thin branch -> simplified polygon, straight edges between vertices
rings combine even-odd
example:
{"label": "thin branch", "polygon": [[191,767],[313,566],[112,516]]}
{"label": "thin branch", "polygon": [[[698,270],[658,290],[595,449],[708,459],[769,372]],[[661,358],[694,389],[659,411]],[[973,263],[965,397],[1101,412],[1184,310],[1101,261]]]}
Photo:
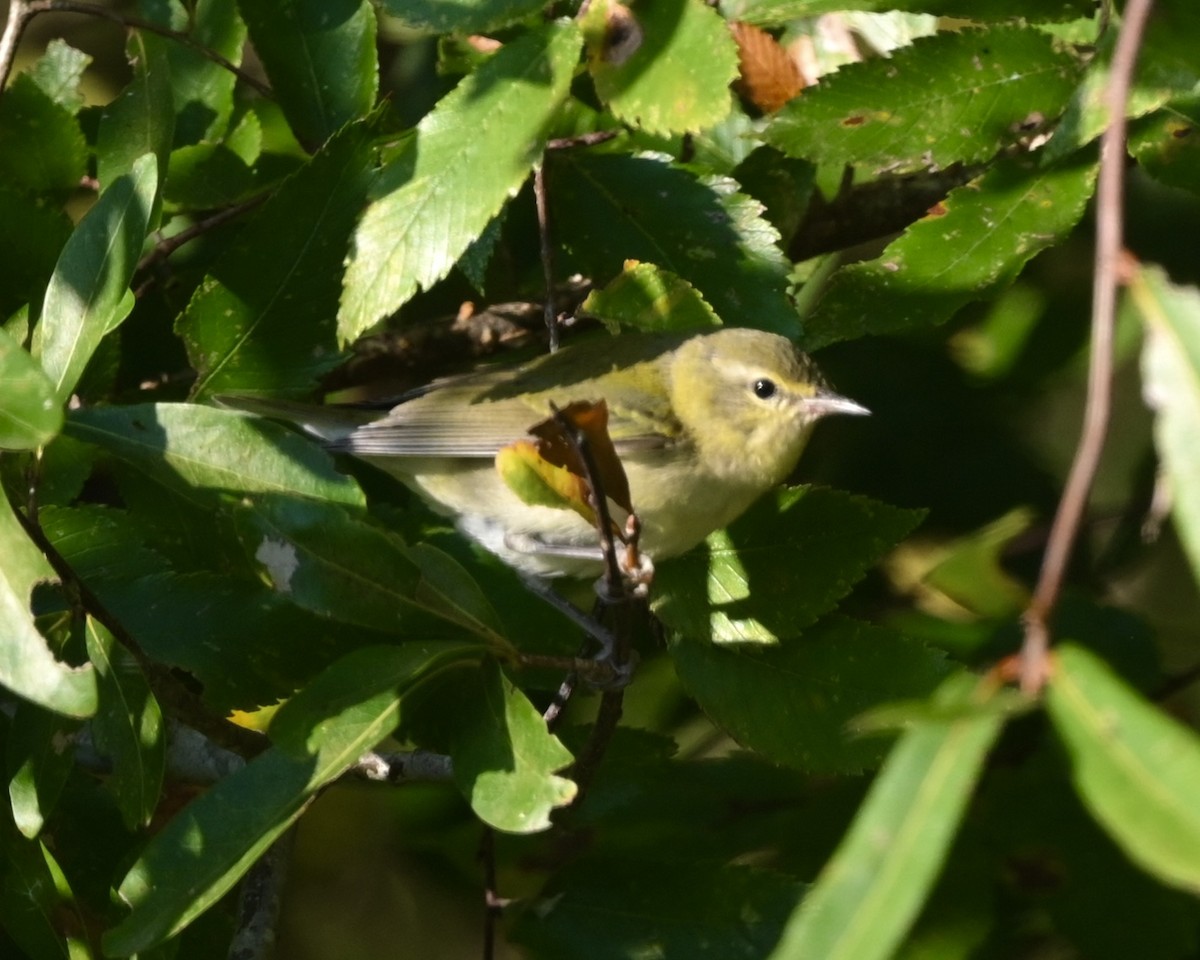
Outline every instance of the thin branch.
{"label": "thin branch", "polygon": [[363,755],[347,772],[348,777],[395,785],[403,782],[422,781],[450,781],[453,775],[451,758],[445,755],[418,750],[406,753],[387,753],[371,751]]}
{"label": "thin branch", "polygon": [[284,886],[293,848],[295,828],[286,831],[249,870],[241,882],[238,903],[238,926],[227,953],[228,960],[270,960],[274,956],[277,937],[277,926]]}
{"label": "thin branch", "polygon": [[584,657],[571,657],[537,654],[521,652],[518,656],[517,665],[524,668],[560,671],[573,674],[595,687],[603,687],[611,685],[618,680],[617,671],[611,663]]}
{"label": "thin branch", "polygon": [[[175,30],[157,23],[134,16],[127,15],[97,4],[70,0],[34,0],[11,3],[9,21],[22,17],[15,30],[17,38],[30,18],[38,14],[49,12],[81,14],[107,20],[128,28],[143,30],[175,41],[191,48],[207,59],[230,72],[265,98],[274,99],[274,95],[269,86],[185,32]],[[15,54],[15,40],[9,61],[4,60],[5,47],[0,39],[0,88],[11,65],[11,56]],[[6,24],[5,38],[10,30]]]}
{"label": "thin branch", "polygon": [[613,130],[604,130],[578,135],[573,137],[550,139],[546,145],[546,150],[558,150],[592,146],[611,140],[618,136],[623,131]]}
{"label": "thin branch", "polygon": [[268,198],[269,194],[263,193],[219,211],[172,236],[163,238],[138,262],[135,272],[144,271],[167,258],[187,243],[259,206]]}
{"label": "thin branch", "polygon": [[30,9],[31,5],[27,0],[10,0],[8,15],[3,32],[0,36],[0,94],[2,94],[12,68],[21,37],[33,14]]}
{"label": "thin branch", "polygon": [[544,318],[549,336],[549,348],[551,352],[557,351],[559,344],[559,326],[555,310],[553,252],[550,234],[548,211],[543,162],[536,166],[534,172],[534,191],[539,232],[540,251],[545,291],[544,310]]}
{"label": "thin branch", "polygon": [[[588,740],[572,767],[571,776],[578,786],[577,803],[581,800],[615,732],[623,711],[624,688],[632,658],[633,604],[635,597],[627,585],[620,568],[607,496],[586,436],[556,407],[552,406],[555,420],[574,447],[583,465],[603,552],[605,570],[600,593],[600,602],[615,619],[612,630],[613,644],[605,659],[615,672],[618,683],[604,689],[598,714]],[[635,547],[633,562],[637,560]]]}
{"label": "thin branch", "polygon": [[479,856],[483,867],[484,881],[484,905],[485,909],[482,952],[482,960],[494,960],[497,927],[507,901],[498,894],[496,884],[495,834],[492,828],[484,824],[481,838]]}
{"label": "thin branch", "polygon": [[1101,155],[1096,208],[1096,240],[1091,331],[1091,352],[1084,419],[1081,436],[1051,530],[1039,578],[1024,618],[1025,635],[1021,655],[1020,687],[1029,694],[1038,693],[1047,679],[1050,618],[1057,603],[1104,446],[1111,412],[1114,324],[1117,285],[1122,281],[1122,229],[1126,126],[1125,111],[1136,58],[1153,0],[1128,0],[1114,51],[1106,97],[1110,120],[1101,140]]}

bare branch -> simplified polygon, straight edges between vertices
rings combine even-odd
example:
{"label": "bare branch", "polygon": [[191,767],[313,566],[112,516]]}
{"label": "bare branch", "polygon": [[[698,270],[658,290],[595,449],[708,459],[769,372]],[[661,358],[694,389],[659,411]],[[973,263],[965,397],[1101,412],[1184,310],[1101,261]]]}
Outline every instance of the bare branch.
{"label": "bare branch", "polygon": [[1131,80],[1152,0],[1128,0],[1115,47],[1106,94],[1109,122],[1102,138],[1096,212],[1096,240],[1091,328],[1091,353],[1083,427],[1066,485],[1051,529],[1040,575],[1024,619],[1025,635],[1021,655],[1020,685],[1025,692],[1035,695],[1044,685],[1048,672],[1049,620],[1057,603],[1105,443],[1111,411],[1111,391],[1116,290],[1127,272],[1122,267],[1123,196],[1126,130],[1125,114]]}
{"label": "bare branch", "polygon": [[49,12],[72,13],[105,19],[127,28],[143,30],[175,41],[191,48],[207,59],[233,74],[264,97],[274,99],[273,91],[260,80],[192,37],[189,33],[172,29],[151,21],[121,13],[98,4],[68,0],[13,0],[10,5],[9,19],[0,42],[0,88],[2,88],[10,70],[20,36],[28,22],[36,15]]}

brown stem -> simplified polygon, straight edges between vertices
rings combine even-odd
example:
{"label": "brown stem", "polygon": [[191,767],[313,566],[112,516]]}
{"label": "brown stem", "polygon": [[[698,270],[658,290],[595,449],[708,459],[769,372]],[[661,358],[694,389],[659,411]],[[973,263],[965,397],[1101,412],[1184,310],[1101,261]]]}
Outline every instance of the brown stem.
{"label": "brown stem", "polygon": [[1020,685],[1026,693],[1037,694],[1045,683],[1048,674],[1049,620],[1057,603],[1104,446],[1111,412],[1111,387],[1113,364],[1113,335],[1117,285],[1122,281],[1122,212],[1126,127],[1125,111],[1134,67],[1152,0],[1128,0],[1114,50],[1106,99],[1110,120],[1101,140],[1101,155],[1096,206],[1096,239],[1091,331],[1091,351],[1084,418],[1080,439],[1050,533],[1038,582],[1023,618],[1025,631],[1020,668]]}
{"label": "brown stem", "polygon": [[267,199],[268,194],[264,193],[219,211],[172,236],[161,239],[137,264],[136,271],[143,271],[166,259],[183,245],[257,207]]}
{"label": "brown stem", "polygon": [[13,65],[20,39],[33,14],[29,9],[31,5],[27,0],[10,0],[8,15],[3,32],[0,36],[0,94],[2,94]]}
{"label": "brown stem", "polygon": [[[170,39],[194,49],[201,55],[234,75],[266,98],[273,99],[274,95],[269,86],[213,50],[196,40],[188,33],[171,29],[155,22],[124,14],[97,4],[70,0],[14,0],[10,5],[9,21],[0,42],[0,89],[6,79],[15,55],[16,42],[27,23],[35,15],[48,12],[71,13],[97,17],[129,28],[142,30]],[[14,35],[11,41],[11,51],[7,46],[10,30]]]}
{"label": "brown stem", "polygon": [[534,171],[534,191],[539,232],[540,251],[545,291],[544,308],[544,318],[549,337],[549,348],[551,352],[557,351],[559,344],[559,326],[555,310],[553,252],[550,234],[549,221],[543,162],[538,164]]}

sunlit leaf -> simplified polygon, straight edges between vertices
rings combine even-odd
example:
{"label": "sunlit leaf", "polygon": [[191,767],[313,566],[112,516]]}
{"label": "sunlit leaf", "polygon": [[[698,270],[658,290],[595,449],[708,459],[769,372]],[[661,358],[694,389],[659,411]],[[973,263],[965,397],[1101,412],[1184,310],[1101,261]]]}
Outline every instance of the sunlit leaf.
{"label": "sunlit leaf", "polygon": [[1090,811],[1131,859],[1162,881],[1200,894],[1200,817],[1192,800],[1200,788],[1200,737],[1124,684],[1098,657],[1079,646],[1065,643],[1056,650],[1047,700],[1048,711],[1071,756],[1073,782]]}
{"label": "sunlit leaf", "polygon": [[97,178],[106,192],[122,177],[132,174],[137,178],[136,165],[145,154],[152,154],[156,160],[159,181],[166,176],[176,117],[173,107],[169,50],[174,41],[146,32],[132,30],[128,43],[128,54],[134,66],[132,82],[122,90],[119,96],[102,109],[96,138]]}
{"label": "sunlit leaf", "polygon": [[80,725],[77,719],[67,718],[29,703],[22,703],[17,706],[5,751],[7,790],[13,821],[20,832],[29,839],[37,837],[52,814],[74,763],[75,755],[75,737]]}
{"label": "sunlit leaf", "polygon": [[49,41],[43,54],[28,72],[31,78],[54,101],[73,113],[78,111],[85,101],[80,88],[80,82],[85,71],[93,58],[82,51],[72,47],[59,37],[54,37]]}
{"label": "sunlit leaf", "polygon": [[779,235],[764,217],[761,204],[738,191],[735,181],[717,176],[701,180],[660,156],[588,155],[580,151],[558,151],[547,159],[547,182],[552,217],[562,227],[557,236],[570,255],[571,262],[601,284],[620,274],[630,259],[651,263],[674,273],[694,286],[724,322],[794,335],[799,321],[787,294],[789,265],[778,246]]}
{"label": "sunlit leaf", "polygon": [[268,493],[312,498],[360,507],[366,502],[356,482],[335,470],[331,458],[313,443],[285,427],[236,412],[191,404],[145,404],[75,411],[68,419],[67,432],[74,438],[98,446],[162,486],[205,506],[205,493],[215,490]]}
{"label": "sunlit leaf", "polygon": [[74,668],[56,659],[43,636],[36,628],[30,609],[31,592],[35,584],[54,579],[54,574],[47,561],[28,538],[7,502],[0,497],[0,623],[5,624],[5,637],[0,646],[0,684],[13,693],[49,710],[71,717],[88,717],[95,713],[97,706],[97,690],[95,673],[90,665]]}
{"label": "sunlit leaf", "polygon": [[721,6],[729,18],[759,24],[781,24],[800,18],[852,10],[909,11],[979,20],[1007,20],[1020,19],[1054,21],[1075,19],[1090,16],[1094,7],[1092,0],[726,0]]}
{"label": "sunlit leaf", "polygon": [[434,33],[453,33],[462,34],[481,33],[527,17],[543,9],[544,0],[449,0],[383,0],[382,7],[388,14],[411,28]]}
{"label": "sunlit leaf", "polygon": [[[984,712],[949,722],[921,724],[904,735],[891,752],[848,832],[789,922],[770,960],[883,960],[891,956],[917,916],[941,868],[991,746],[1002,728],[1002,719],[994,713]],[[935,696],[941,702],[967,702],[981,698],[976,677],[957,675],[946,680]]]}
{"label": "sunlit leaf", "polygon": [[339,663],[275,715],[282,739],[290,749],[271,748],[189,805],[152,839],[120,884],[119,894],[133,912],[104,936],[105,952],[119,957],[144,950],[179,932],[215,903],[302,812],[320,789],[345,772],[360,756],[380,742],[397,725],[404,697],[432,671],[461,656],[474,656],[474,647],[461,645],[411,644],[400,647],[367,649]]}
{"label": "sunlit leaf", "polygon": [[598,317],[611,328],[622,326],[645,331],[668,331],[698,329],[721,326],[721,321],[696,288],[680,277],[654,264],[629,262],[618,276],[602,289],[592,291],[578,310],[578,315]]}
{"label": "sunlit leaf", "polygon": [[57,434],[63,422],[63,411],[53,385],[38,362],[0,327],[0,450],[32,449],[45,444]]}
{"label": "sunlit leaf", "polygon": [[343,340],[352,340],[446,274],[528,176],[541,153],[549,121],[566,98],[580,43],[576,27],[558,22],[509,43],[441,100],[383,169],[374,191],[374,198],[357,227],[339,315],[339,334]]}
{"label": "sunlit leaf", "polygon": [[[500,831],[523,834],[541,831],[550,827],[550,813],[574,800],[577,785],[556,773],[572,762],[572,755],[548,729],[545,720],[522,691],[512,684],[493,659],[468,668],[446,672],[424,695],[424,708],[415,721],[406,718],[405,733],[425,747],[448,753],[452,757],[454,780],[479,818]],[[458,705],[452,712],[441,708],[448,701]]]}
{"label": "sunlit leaf", "polygon": [[70,396],[102,338],[124,320],[133,304],[129,286],[147,231],[159,176],[154,155],[145,153],[133,165],[133,172],[114,181],[79,223],[62,252],[46,292],[36,342],[40,358],[61,402]]}
{"label": "sunlit leaf", "polygon": [[238,7],[244,17],[255,49],[272,83],[272,87],[299,140],[315,148],[348,122],[366,115],[374,104],[378,86],[375,13],[368,0],[239,0]]}
{"label": "sunlit leaf", "polygon": [[1008,284],[1034,255],[1065,237],[1082,216],[1093,189],[1097,166],[1091,158],[1081,155],[1062,165],[1039,171],[1018,163],[1000,161],[979,179],[956,190],[888,246],[877,259],[845,266],[835,273],[811,316],[805,319],[803,341],[807,349],[870,334],[885,334],[944,323],[962,306]]}
{"label": "sunlit leaf", "polygon": [[[718,122],[730,111],[729,85],[737,75],[737,51],[725,23],[717,13],[698,0],[666,0],[627,8],[613,0],[593,3],[588,19],[604,23],[589,40],[590,68],[599,97],[618,119],[655,134],[694,132]],[[604,24],[605,12],[619,14],[619,40],[613,40],[611,18]]]}
{"label": "sunlit leaf", "polygon": [[1079,66],[1074,55],[1057,51],[1051,38],[1037,30],[1006,28],[949,32],[921,39],[889,56],[843,67],[777,113],[766,132],[766,141],[789,155],[822,163],[850,164],[870,172],[903,172],[987,159],[1005,145],[1030,134],[1063,111],[1074,88]]}
{"label": "sunlit leaf", "polygon": [[793,488],[766,497],[725,530],[714,533],[705,544],[661,567],[655,580],[654,611],[672,631],[708,642],[769,644],[794,636],[836,605],[872,565],[918,524],[922,515],[831,489]]}
{"label": "sunlit leaf", "polygon": [[1133,302],[1147,328],[1147,339],[1142,361],[1144,390],[1148,402],[1156,412],[1155,439],[1169,480],[1173,514],[1179,535],[1191,561],[1194,574],[1200,579],[1200,491],[1195,482],[1200,466],[1200,293],[1195,288],[1173,285],[1160,268],[1140,268],[1130,289]]}

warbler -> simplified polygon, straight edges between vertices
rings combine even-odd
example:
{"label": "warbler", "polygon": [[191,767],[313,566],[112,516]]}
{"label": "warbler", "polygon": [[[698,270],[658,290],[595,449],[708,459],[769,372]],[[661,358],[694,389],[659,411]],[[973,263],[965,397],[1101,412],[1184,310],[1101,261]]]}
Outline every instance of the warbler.
{"label": "warbler", "polygon": [[632,504],[641,523],[640,550],[655,561],[680,555],[739,516],[759,497],[791,474],[815,422],[827,414],[867,414],[867,409],[829,389],[811,360],[782,336],[750,329],[722,328],[712,332],[667,334],[632,333],[574,344],[515,367],[494,367],[437,383],[365,423],[363,412],[324,406],[299,415],[297,405],[241,398],[226,403],[295,422],[334,449],[365,460],[396,476],[439,512],[454,517],[459,530],[526,576],[596,576],[603,566],[595,526],[572,510],[525,503],[505,484],[493,462],[504,446],[526,437],[530,427],[575,401],[606,401],[610,436],[628,478]]}

